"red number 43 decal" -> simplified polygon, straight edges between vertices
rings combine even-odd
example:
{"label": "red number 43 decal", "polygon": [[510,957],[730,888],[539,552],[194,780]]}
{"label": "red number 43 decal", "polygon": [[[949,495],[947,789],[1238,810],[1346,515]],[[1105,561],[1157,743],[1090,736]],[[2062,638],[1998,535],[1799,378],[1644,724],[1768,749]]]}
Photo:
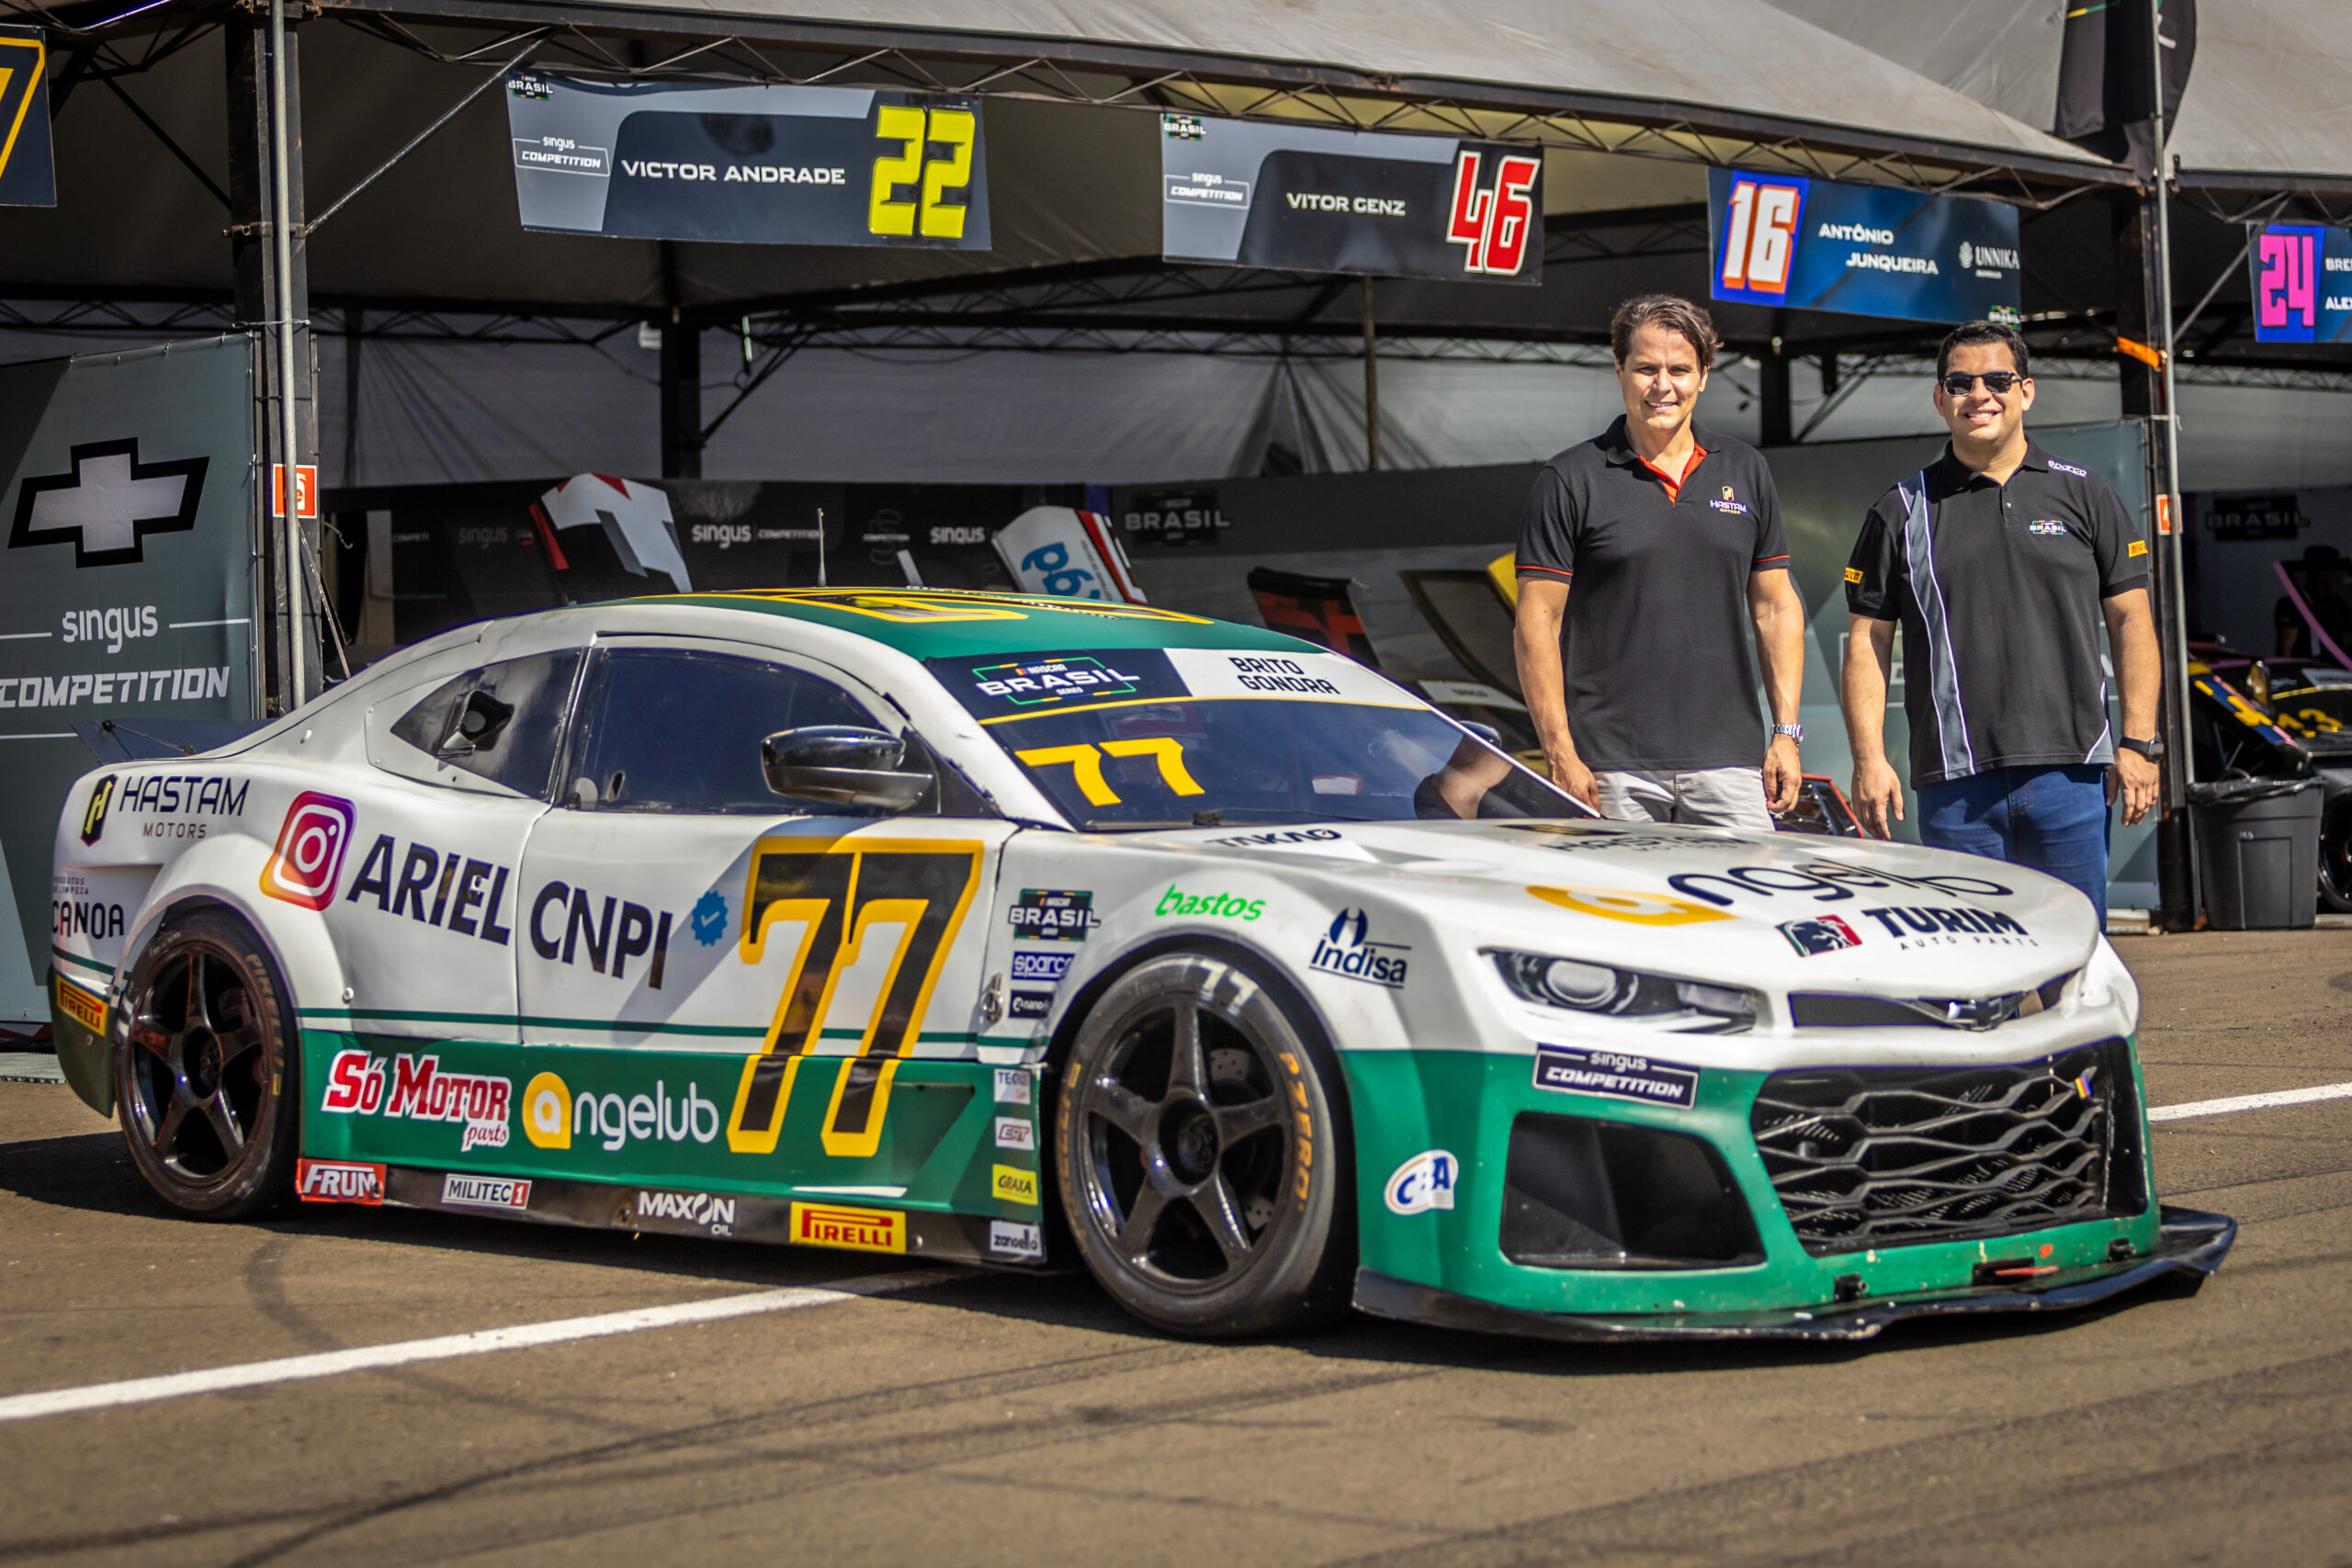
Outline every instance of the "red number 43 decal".
{"label": "red number 43 decal", "polygon": [[1485,153],[1466,149],[1457,154],[1447,240],[1466,246],[1465,272],[1517,276],[1525,261],[1535,214],[1530,194],[1543,168],[1540,156],[1505,153],[1498,158],[1494,185],[1480,189],[1480,174]]}

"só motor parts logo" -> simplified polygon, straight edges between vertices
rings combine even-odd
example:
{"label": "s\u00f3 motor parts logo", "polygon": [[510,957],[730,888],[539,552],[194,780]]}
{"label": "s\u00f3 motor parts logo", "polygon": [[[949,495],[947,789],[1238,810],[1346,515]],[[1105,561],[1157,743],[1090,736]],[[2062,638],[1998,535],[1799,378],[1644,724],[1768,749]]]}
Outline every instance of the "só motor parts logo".
{"label": "s\u00f3 motor parts logo", "polygon": [[331,1061],[319,1109],[326,1114],[379,1115],[386,1119],[461,1123],[460,1153],[479,1147],[503,1148],[508,1143],[512,1082],[502,1077],[442,1071],[436,1055],[413,1056],[404,1052],[389,1063],[366,1049],[340,1051]]}
{"label": "s\u00f3 motor parts logo", "polygon": [[386,1169],[382,1164],[301,1159],[297,1162],[296,1192],[301,1201],[348,1203],[380,1206],[383,1201]]}
{"label": "s\u00f3 motor parts logo", "polygon": [[269,897],[316,911],[333,903],[344,855],[354,830],[356,814],[350,801],[316,792],[303,792],[289,807],[260,879],[260,889]]}

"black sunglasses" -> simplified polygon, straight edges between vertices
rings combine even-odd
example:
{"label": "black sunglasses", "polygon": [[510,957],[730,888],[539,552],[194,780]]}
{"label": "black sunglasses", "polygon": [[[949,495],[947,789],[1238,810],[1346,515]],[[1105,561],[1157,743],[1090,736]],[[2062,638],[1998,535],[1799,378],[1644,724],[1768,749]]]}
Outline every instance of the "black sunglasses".
{"label": "black sunglasses", "polygon": [[1975,376],[1951,372],[1940,378],[1942,388],[1951,397],[1967,396],[1976,381],[1981,380],[1988,391],[1997,396],[2008,394],[2024,377],[2015,372],[1992,372]]}

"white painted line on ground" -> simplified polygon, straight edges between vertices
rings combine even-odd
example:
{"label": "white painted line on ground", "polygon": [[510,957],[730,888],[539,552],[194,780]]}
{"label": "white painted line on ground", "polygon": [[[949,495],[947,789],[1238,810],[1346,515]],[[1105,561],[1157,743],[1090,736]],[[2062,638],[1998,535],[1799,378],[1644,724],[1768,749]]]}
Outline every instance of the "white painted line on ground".
{"label": "white painted line on ground", "polygon": [[953,1277],[944,1271],[928,1270],[857,1279],[824,1286],[788,1288],[230,1366],[181,1373],[0,1397],[0,1422],[100,1409],[455,1358],[820,1306],[928,1285]]}
{"label": "white painted line on ground", "polygon": [[2352,1083],[2338,1084],[2205,1100],[2152,1109],[2147,1114],[2151,1122],[2210,1116],[2258,1109],[2312,1102],[2342,1098],[2352,1098]]}

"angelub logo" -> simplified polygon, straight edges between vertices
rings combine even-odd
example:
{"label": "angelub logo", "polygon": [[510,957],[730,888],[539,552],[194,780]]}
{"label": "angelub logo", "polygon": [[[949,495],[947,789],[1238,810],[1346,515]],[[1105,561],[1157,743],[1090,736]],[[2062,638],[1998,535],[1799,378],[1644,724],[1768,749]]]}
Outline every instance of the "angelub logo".
{"label": "angelub logo", "polygon": [[1317,940],[1309,966],[1318,971],[1391,988],[1402,988],[1407,978],[1409,945],[1369,940],[1369,919],[1362,908],[1348,908],[1337,913],[1323,937]]}

